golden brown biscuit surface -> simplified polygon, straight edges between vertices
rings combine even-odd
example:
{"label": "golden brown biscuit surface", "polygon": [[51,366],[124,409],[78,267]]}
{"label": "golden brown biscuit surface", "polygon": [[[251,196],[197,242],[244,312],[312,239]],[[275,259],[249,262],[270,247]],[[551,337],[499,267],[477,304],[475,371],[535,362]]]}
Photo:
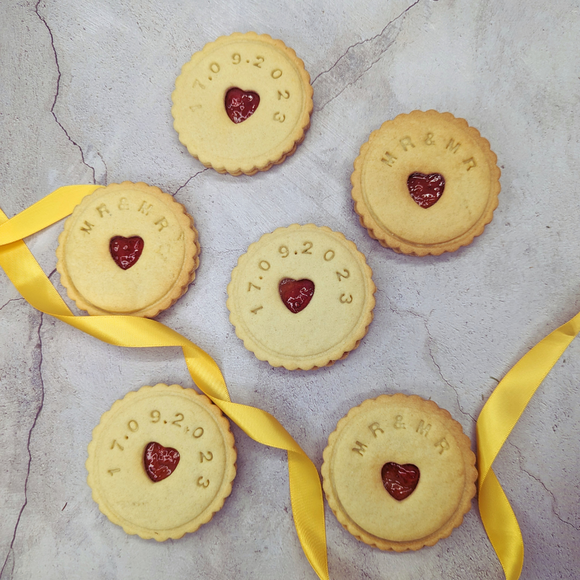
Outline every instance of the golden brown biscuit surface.
{"label": "golden brown biscuit surface", "polygon": [[193,219],[173,197],[157,188],[143,183],[122,182],[98,189],[81,202],[66,221],[59,239],[57,269],[61,276],[61,282],[78,307],[94,315],[119,314],[152,317],[170,306],[183,295],[194,278],[199,262],[199,245]]}
{"label": "golden brown biscuit surface", "polygon": [[[309,76],[295,52],[281,41],[249,31],[221,37],[193,55],[191,61],[185,64],[176,82],[176,88],[172,96],[174,125],[181,141],[193,156],[198,158],[206,167],[211,167],[221,173],[252,175],[258,171],[264,171],[281,162],[295,151],[297,144],[301,143],[309,126],[312,107],[312,89]],[[227,115],[226,98],[230,89],[239,89],[244,93],[258,95],[259,103],[253,113],[241,122],[235,122]]]}
{"label": "golden brown biscuit surface", "polygon": [[[349,532],[362,541],[384,550],[402,551],[419,549],[449,535],[454,528],[461,524],[464,515],[470,508],[477,476],[474,455],[460,425],[434,403],[415,396],[397,394],[366,401],[351,410],[337,425],[323,454],[324,458],[322,469],[324,491],[331,507],[340,522]],[[384,469],[393,465],[399,469],[400,474],[397,479],[389,484],[384,482]],[[409,471],[417,471],[413,485],[408,482]]]}
{"label": "golden brown biscuit surface", "polygon": [[326,227],[295,224],[264,235],[258,242],[253,243],[239,260],[228,286],[228,306],[231,321],[247,349],[252,351],[261,360],[266,360],[273,366],[283,366],[290,370],[300,369],[305,370],[325,366],[345,356],[359,344],[372,320],[375,286],[372,280],[372,271],[355,245],[341,234]]}
{"label": "golden brown biscuit surface", "polygon": [[[396,251],[420,256],[454,251],[472,241],[474,237],[480,235],[491,220],[498,201],[500,172],[496,156],[490,149],[489,142],[464,120],[450,114],[429,110],[402,114],[382,125],[361,148],[351,178],[353,199],[362,224],[381,244]],[[418,186],[421,192],[426,179],[438,184],[438,193],[428,207],[415,199],[411,193],[414,188],[412,181],[418,175],[424,182]]]}
{"label": "golden brown biscuit surface", "polygon": [[[236,471],[236,452],[228,421],[208,398],[192,390],[173,385],[159,384],[153,387],[146,386],[118,401],[102,417],[98,426],[94,429],[87,460],[88,482],[101,511],[114,523],[122,526],[126,533],[163,541],[169,538],[176,539],[208,522],[223,505],[225,498],[229,496]],[[178,451],[179,458],[171,473],[156,481],[151,473],[150,462],[145,456],[145,450],[150,443],[156,443],[162,453]],[[167,468],[162,465],[157,467],[158,474]]]}

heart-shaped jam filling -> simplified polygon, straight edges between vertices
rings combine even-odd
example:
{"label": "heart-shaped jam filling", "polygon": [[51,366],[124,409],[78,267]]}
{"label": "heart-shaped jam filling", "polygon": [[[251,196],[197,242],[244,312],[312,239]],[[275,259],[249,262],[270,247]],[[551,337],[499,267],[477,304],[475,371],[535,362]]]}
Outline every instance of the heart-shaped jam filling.
{"label": "heart-shaped jam filling", "polygon": [[437,202],[443,193],[445,186],[445,179],[440,173],[433,173],[428,175],[418,172],[416,172],[409,175],[407,182],[407,186],[410,194],[414,201],[421,207],[428,208]]}
{"label": "heart-shaped jam filling", "polygon": [[388,462],[382,466],[381,475],[383,483],[386,490],[395,500],[400,501],[412,494],[419,482],[420,472],[417,466],[410,464],[401,465],[394,462]]}
{"label": "heart-shaped jam filling", "polygon": [[252,91],[245,91],[239,88],[235,87],[228,90],[225,97],[225,105],[226,111],[230,119],[237,124],[247,120],[256,110],[260,102],[260,98],[258,94]]}
{"label": "heart-shaped jam filling", "polygon": [[137,236],[126,238],[122,236],[116,236],[111,238],[109,247],[111,256],[115,262],[121,269],[126,270],[134,265],[139,259],[142,253],[144,246],[144,242],[142,238]]}
{"label": "heart-shaped jam filling", "polygon": [[294,313],[299,313],[307,307],[313,296],[315,287],[313,282],[307,279],[297,280],[286,278],[279,282],[279,291],[282,301],[289,310]]}
{"label": "heart-shaped jam filling", "polygon": [[153,482],[158,482],[170,476],[175,470],[180,460],[180,455],[178,451],[172,448],[167,448],[156,442],[149,442],[145,448],[144,457],[144,465],[146,473]]}

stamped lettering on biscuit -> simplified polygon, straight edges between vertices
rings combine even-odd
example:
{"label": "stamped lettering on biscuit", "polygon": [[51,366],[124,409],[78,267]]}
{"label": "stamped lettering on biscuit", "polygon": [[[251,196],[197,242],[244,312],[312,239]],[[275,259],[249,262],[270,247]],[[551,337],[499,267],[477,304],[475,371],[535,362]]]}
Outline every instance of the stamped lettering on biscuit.
{"label": "stamped lettering on biscuit", "polygon": [[435,447],[439,448],[439,453],[440,455],[449,450],[450,449],[450,445],[446,438],[444,437],[435,443]]}
{"label": "stamped lettering on biscuit", "polygon": [[428,424],[423,420],[422,419],[417,427],[416,432],[423,436],[427,437],[428,434],[431,428],[431,424]]}
{"label": "stamped lettering on biscuit", "polygon": [[155,225],[159,226],[158,232],[164,229],[165,228],[169,227],[169,224],[166,218],[164,217],[163,217],[153,223],[155,223]]}
{"label": "stamped lettering on biscuit", "polygon": [[352,447],[352,451],[357,453],[362,456],[363,456],[365,452],[368,445],[365,444],[358,441],[355,442],[356,447]]}
{"label": "stamped lettering on biscuit", "polygon": [[208,462],[213,460],[213,454],[211,451],[207,451],[206,453],[200,451],[200,463],[203,463],[204,461],[208,461]]}
{"label": "stamped lettering on biscuit", "polygon": [[100,217],[104,217],[105,213],[106,214],[110,216],[111,214],[106,205],[107,204],[102,203],[95,208],[98,213],[99,213]]}
{"label": "stamped lettering on biscuit", "polygon": [[397,429],[406,429],[406,426],[403,419],[404,419],[402,415],[397,415],[395,418],[394,427]]}
{"label": "stamped lettering on biscuit", "polygon": [[381,160],[381,161],[386,163],[391,168],[397,159],[397,157],[396,157],[387,151],[385,151]]}
{"label": "stamped lettering on biscuit", "polygon": [[378,437],[377,432],[379,432],[384,435],[384,430],[381,428],[379,423],[377,422],[373,422],[372,424],[368,426],[375,438]]}
{"label": "stamped lettering on biscuit", "polygon": [[451,138],[448,143],[446,149],[450,151],[450,152],[454,154],[458,151],[461,146],[461,143],[457,142],[456,144],[453,138]]}
{"label": "stamped lettering on biscuit", "polygon": [[94,226],[95,225],[85,220],[84,222],[84,226],[82,226],[81,225],[80,230],[88,234],[90,234],[90,233]]}
{"label": "stamped lettering on biscuit", "polygon": [[153,205],[148,203],[145,201],[144,200],[138,210],[139,212],[145,214],[143,215],[148,215],[150,210],[153,206]]}
{"label": "stamped lettering on biscuit", "polygon": [[197,480],[197,484],[199,487],[206,488],[210,485],[210,480],[208,479],[206,479],[202,476],[200,476]]}
{"label": "stamped lettering on biscuit", "polygon": [[110,448],[111,450],[115,448],[116,447],[122,451],[124,451],[124,447],[115,439],[112,443]]}
{"label": "stamped lettering on biscuit", "polygon": [[462,161],[463,164],[466,165],[466,170],[469,171],[473,168],[477,166],[475,159],[472,157],[469,158]]}
{"label": "stamped lettering on biscuit", "polygon": [[[312,240],[307,239],[295,242],[289,245],[285,243],[277,246],[277,250],[273,261],[271,256],[266,254],[257,258],[256,262],[261,275],[247,281],[246,291],[256,293],[262,291],[269,278],[265,275],[271,272],[274,264],[274,270],[277,270],[276,260],[285,261],[295,255],[299,260],[301,256],[307,257],[311,256],[318,260],[322,259],[323,263],[333,261],[338,253],[332,248],[323,250],[321,246],[317,246]],[[285,304],[292,312],[296,313],[304,309],[314,294],[314,285],[310,279],[293,280],[284,275],[279,282],[280,293],[284,285],[284,293],[280,295]],[[301,297],[299,301],[302,306],[299,310],[296,306],[289,306],[290,295],[292,284],[296,285],[309,286],[299,292]],[[336,296],[339,303],[348,305],[353,303],[354,297],[353,292],[340,292]],[[347,268],[342,268],[334,272],[337,282],[342,282],[351,277],[351,271]],[[255,314],[264,309],[264,304],[254,305],[250,306],[250,313]],[[308,294],[306,298],[302,295]]]}
{"label": "stamped lettering on biscuit", "polygon": [[[212,62],[209,67],[211,73],[215,74],[219,73],[221,69],[220,65],[216,62]],[[213,80],[214,76],[210,75],[209,77],[208,75],[208,80],[211,81]]]}

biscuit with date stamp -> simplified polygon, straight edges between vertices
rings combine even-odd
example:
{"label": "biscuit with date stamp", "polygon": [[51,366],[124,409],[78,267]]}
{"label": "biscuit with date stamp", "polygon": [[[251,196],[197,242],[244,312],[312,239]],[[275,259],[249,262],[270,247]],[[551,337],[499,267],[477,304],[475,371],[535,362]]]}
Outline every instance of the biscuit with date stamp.
{"label": "biscuit with date stamp", "polygon": [[251,175],[269,169],[272,165],[282,163],[302,141],[309,126],[313,104],[310,77],[296,53],[281,41],[273,39],[268,35],[249,32],[222,36],[194,54],[191,60],[183,66],[172,96],[174,125],[180,140],[194,157],[198,158],[204,165],[222,173]]}
{"label": "biscuit with date stamp", "polygon": [[267,361],[273,366],[282,366],[289,370],[306,370],[326,366],[344,357],[357,346],[366,333],[373,316],[375,286],[372,280],[372,271],[355,245],[341,234],[326,227],[294,224],[265,235],[249,246],[247,252],[239,258],[229,285],[227,306],[230,312],[230,320],[235,327],[237,336],[244,341],[244,346],[255,354],[258,359]]}
{"label": "biscuit with date stamp", "polygon": [[66,221],[59,239],[57,269],[69,297],[82,309],[93,315],[105,315],[109,314],[153,317],[170,306],[183,295],[194,278],[199,262],[199,250],[198,235],[192,218],[172,196],[144,183],[123,182],[100,188],[83,199]]}
{"label": "biscuit with date stamp", "polygon": [[126,533],[160,541],[179,538],[211,520],[215,512],[219,511],[230,494],[236,471],[236,449],[228,421],[217,407],[205,396],[177,385],[159,384],[153,387],[147,385],[115,402],[109,411],[104,413],[89,445],[86,465],[93,498],[110,521],[122,527]]}
{"label": "biscuit with date stamp", "polygon": [[476,489],[477,470],[469,439],[463,432],[460,424],[433,402],[418,397],[394,394],[367,400],[351,410],[338,423],[336,429],[330,436],[323,454],[324,462],[322,466],[323,488],[330,506],[343,527],[361,541],[384,550],[405,551],[434,545],[437,541],[450,535],[453,530],[462,523],[464,515],[469,511]]}
{"label": "biscuit with date stamp", "polygon": [[354,171],[351,177],[353,200],[362,225],[368,230],[369,235],[397,252],[421,256],[452,252],[472,242],[492,219],[500,190],[500,171],[495,153],[491,151],[489,142],[464,120],[449,114],[430,110],[402,114],[387,122],[371,134],[354,163]]}

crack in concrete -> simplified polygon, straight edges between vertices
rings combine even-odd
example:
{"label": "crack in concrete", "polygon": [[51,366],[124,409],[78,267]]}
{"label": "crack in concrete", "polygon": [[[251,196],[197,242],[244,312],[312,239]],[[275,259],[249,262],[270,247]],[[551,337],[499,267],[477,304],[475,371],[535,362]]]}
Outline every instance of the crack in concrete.
{"label": "crack in concrete", "polygon": [[[13,578],[14,570],[14,564],[15,564],[12,551],[11,548],[10,548],[3,566],[0,570],[0,580],[10,580]],[[6,567],[8,564],[10,560],[11,566],[11,567],[9,571],[10,577],[8,578],[4,578],[4,571],[8,569]]]}
{"label": "crack in concrete", "polygon": [[90,165],[86,162],[84,153],[80,145],[73,140],[64,126],[59,120],[54,110],[60,93],[60,87],[61,73],[59,64],[57,51],[55,46],[53,33],[46,20],[39,12],[39,6],[42,0],[38,0],[35,6],[35,12],[37,16],[45,26],[50,36],[50,42],[54,56],[57,73],[56,89],[52,105],[50,111],[56,123],[62,130],[67,138],[80,152],[82,162],[87,168],[91,170],[93,178],[93,183],[96,183],[96,173],[95,168]]}
{"label": "crack in concrete", "polygon": [[96,153],[101,160],[102,163],[105,169],[104,178],[101,180],[104,182],[100,185],[107,185],[108,181],[108,168],[105,161],[103,157],[98,150]]}
{"label": "crack in concrete", "polygon": [[2,310],[10,304],[11,302],[16,301],[20,301],[25,300],[21,297],[19,298],[14,298],[10,299],[4,304],[0,306],[0,311]]}
{"label": "crack in concrete", "polygon": [[[329,78],[328,87],[324,87],[324,81],[321,88],[316,88],[316,93],[322,96],[322,104],[315,107],[314,111],[322,111],[327,105],[338,97],[342,92],[355,83],[382,58],[395,40],[396,33],[389,35],[394,25],[422,0],[416,0],[411,5],[384,26],[381,32],[370,38],[355,43],[347,48],[333,64],[330,68],[318,74],[312,82],[313,87],[320,79]],[[334,88],[335,80],[340,83],[340,89]],[[326,91],[328,99],[324,101]]]}
{"label": "crack in concrete", "polygon": [[541,485],[551,498],[551,510],[558,520],[577,531],[580,531],[580,526],[577,526],[561,517],[557,510],[557,502],[555,494],[545,485],[541,479],[530,472],[524,467],[524,455],[517,445],[508,440],[507,443],[516,450],[518,457],[519,468],[532,479]]}
{"label": "crack in concrete", "polygon": [[24,511],[28,502],[28,483],[30,475],[32,459],[31,446],[31,438],[44,404],[44,386],[42,374],[43,355],[42,352],[42,339],[41,334],[44,318],[44,314],[40,312],[40,321],[37,332],[38,338],[38,344],[40,356],[38,364],[38,370],[40,382],[40,403],[36,413],[31,427],[29,431],[27,441],[28,463],[26,475],[24,483],[24,501],[15,524],[13,533],[7,553],[6,558],[0,570],[0,580],[4,577],[4,572],[9,561],[12,560],[12,567],[10,575],[12,577],[15,565],[15,561],[13,549],[16,538],[19,525]]}
{"label": "crack in concrete", "polygon": [[431,336],[426,320],[424,322],[428,337],[428,343],[429,355],[433,364],[437,370],[439,375],[441,379],[455,394],[458,408],[463,415],[469,417],[476,424],[476,418],[468,412],[464,410],[460,402],[459,393],[457,388],[446,379],[439,364],[437,362],[434,355],[432,350],[431,345],[434,341],[433,337]]}
{"label": "crack in concrete", "polygon": [[204,168],[193,175],[193,176],[189,177],[185,183],[178,187],[176,191],[171,194],[175,197],[183,188],[184,188],[195,178],[199,175],[209,170],[209,168]]}
{"label": "crack in concrete", "polygon": [[391,312],[399,315],[404,314],[409,314],[421,320],[425,328],[427,335],[427,346],[430,359],[441,379],[455,394],[459,411],[465,416],[470,418],[475,423],[477,419],[468,412],[464,410],[460,402],[458,389],[446,379],[439,364],[436,360],[434,355],[432,346],[435,342],[435,340],[431,334],[428,323],[428,318],[418,313],[411,310],[402,310],[396,309],[391,306],[390,307]]}

